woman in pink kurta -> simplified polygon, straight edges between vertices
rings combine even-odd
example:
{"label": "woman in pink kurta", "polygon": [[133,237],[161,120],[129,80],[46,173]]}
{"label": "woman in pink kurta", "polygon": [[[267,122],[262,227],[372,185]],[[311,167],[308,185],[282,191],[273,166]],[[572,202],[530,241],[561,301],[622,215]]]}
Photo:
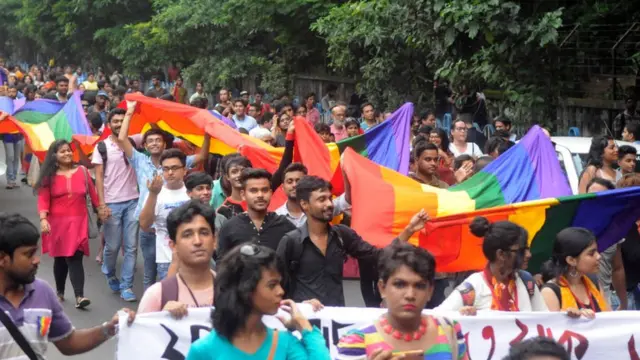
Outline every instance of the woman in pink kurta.
{"label": "woman in pink kurta", "polygon": [[95,188],[87,169],[82,166],[77,166],[73,161],[73,154],[69,143],[64,140],[58,140],[51,145],[41,168],[38,180],[34,187],[38,194],[38,209],[40,216],[40,223],[42,234],[42,252],[47,253],[54,258],[54,274],[58,296],[60,301],[64,300],[64,293],[67,273],[70,277],[76,298],[76,308],[83,308],[89,305],[90,301],[83,295],[84,281],[83,256],[89,256],[89,245],[88,226],[89,218],[86,203],[86,197],[87,191],[94,206],[98,207],[99,202]]}

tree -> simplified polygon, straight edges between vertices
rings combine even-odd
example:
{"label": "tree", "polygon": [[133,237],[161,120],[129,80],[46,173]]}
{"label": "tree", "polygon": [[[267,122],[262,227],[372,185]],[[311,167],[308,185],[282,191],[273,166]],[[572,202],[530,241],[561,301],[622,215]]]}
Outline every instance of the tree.
{"label": "tree", "polygon": [[95,35],[99,39],[106,39],[111,55],[121,59],[126,69],[133,72],[153,69],[170,61],[181,62],[184,66],[183,73],[192,80],[204,80],[208,87],[239,85],[238,81],[245,78],[262,79],[266,91],[275,92],[287,90],[290,84],[289,75],[324,62],[324,43],[310,29],[310,24],[329,10],[333,3],[319,0],[269,0],[258,2],[247,0],[204,0],[195,2],[190,0],[169,1],[165,0],[153,0],[155,14],[150,21],[100,31]]}
{"label": "tree", "polygon": [[326,39],[332,66],[339,70],[357,72],[362,74],[358,89],[376,102],[394,108],[407,99],[412,99],[419,104],[429,103],[433,77],[445,78],[457,84],[482,84],[500,89],[509,100],[522,103],[543,102],[546,94],[553,88],[549,76],[557,66],[552,60],[558,35],[557,30],[561,23],[562,9],[525,13],[519,4],[513,1],[495,0],[359,0],[333,8],[328,15],[315,23],[312,27]]}

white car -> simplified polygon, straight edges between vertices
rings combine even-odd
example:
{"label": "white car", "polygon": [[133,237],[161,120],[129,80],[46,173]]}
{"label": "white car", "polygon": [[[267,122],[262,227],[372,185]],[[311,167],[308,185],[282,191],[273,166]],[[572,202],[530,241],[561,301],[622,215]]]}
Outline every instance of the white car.
{"label": "white car", "polygon": [[[555,144],[556,153],[561,166],[567,177],[569,183],[572,190],[573,194],[578,194],[579,177],[585,167],[587,156],[591,145],[592,137],[558,137],[554,136],[550,138]],[[638,152],[640,162],[640,145],[624,141],[616,141],[617,146],[628,145],[634,146]]]}

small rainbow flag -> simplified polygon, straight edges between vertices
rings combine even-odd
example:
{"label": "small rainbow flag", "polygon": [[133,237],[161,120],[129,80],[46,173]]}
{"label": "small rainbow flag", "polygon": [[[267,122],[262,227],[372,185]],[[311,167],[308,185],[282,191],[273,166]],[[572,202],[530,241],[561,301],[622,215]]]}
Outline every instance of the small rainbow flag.
{"label": "small rainbow flag", "polygon": [[37,330],[40,337],[46,337],[49,331],[52,320],[52,317],[48,316],[39,316],[37,319]]}
{"label": "small rainbow flag", "polygon": [[93,145],[97,139],[92,133],[81,106],[80,92],[74,92],[66,103],[41,99],[29,102],[12,112],[10,117],[0,123],[0,133],[12,133],[19,131],[24,135],[32,151],[39,159],[43,160],[47,150],[55,140],[62,139],[69,141],[75,140],[81,145],[82,151],[88,154],[92,152]]}

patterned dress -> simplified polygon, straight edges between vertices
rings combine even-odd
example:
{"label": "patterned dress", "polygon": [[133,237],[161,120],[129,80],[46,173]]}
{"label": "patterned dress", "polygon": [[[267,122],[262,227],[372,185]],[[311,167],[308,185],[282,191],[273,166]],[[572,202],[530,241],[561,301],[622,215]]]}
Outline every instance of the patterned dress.
{"label": "patterned dress", "polygon": [[[424,359],[435,360],[453,360],[454,349],[457,347],[457,360],[469,360],[465,339],[459,323],[442,317],[434,317],[427,314],[426,319],[430,326],[435,323],[438,333],[435,344],[424,352]],[[352,330],[341,338],[337,346],[338,350],[338,355],[337,359],[347,360],[366,359],[377,349],[392,350],[392,346],[384,341],[382,336],[377,330],[375,324],[371,324],[361,328]]]}

